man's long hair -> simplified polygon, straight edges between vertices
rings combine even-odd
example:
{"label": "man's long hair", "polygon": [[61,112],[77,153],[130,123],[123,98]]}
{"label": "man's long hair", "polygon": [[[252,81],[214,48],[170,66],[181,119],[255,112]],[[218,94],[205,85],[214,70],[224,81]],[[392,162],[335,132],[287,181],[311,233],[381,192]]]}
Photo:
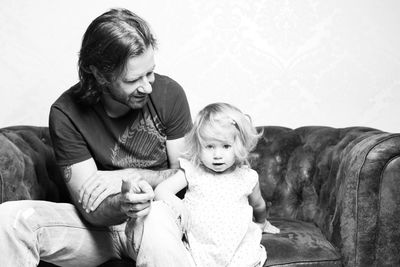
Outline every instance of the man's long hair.
{"label": "man's long hair", "polygon": [[112,9],[98,17],[89,25],[83,37],[78,63],[80,84],[75,91],[74,94],[80,102],[91,105],[98,102],[102,93],[102,86],[97,81],[92,71],[91,66],[95,67],[106,80],[108,83],[123,73],[128,59],[134,57],[142,55],[147,48],[151,47],[156,48],[157,43],[147,22],[132,12],[126,9]]}

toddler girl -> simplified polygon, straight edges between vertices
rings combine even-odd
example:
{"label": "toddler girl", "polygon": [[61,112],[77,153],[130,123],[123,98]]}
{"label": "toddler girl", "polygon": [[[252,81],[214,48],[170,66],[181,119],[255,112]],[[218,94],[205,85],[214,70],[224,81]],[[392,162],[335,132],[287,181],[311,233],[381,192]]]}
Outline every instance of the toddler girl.
{"label": "toddler girl", "polygon": [[[263,232],[278,233],[279,229],[271,225],[267,220],[266,205],[261,195],[258,180],[258,174],[250,168],[247,159],[249,153],[255,146],[260,136],[252,125],[248,117],[239,110],[231,105],[223,103],[215,103],[207,106],[198,114],[193,127],[186,137],[187,145],[187,151],[180,160],[181,169],[173,176],[159,184],[155,190],[155,199],[164,201],[172,210],[179,219],[178,224],[182,228],[187,246],[195,266],[209,267],[214,266],[262,266],[266,259],[266,250],[260,243]],[[179,199],[175,194],[188,185],[184,200]]]}

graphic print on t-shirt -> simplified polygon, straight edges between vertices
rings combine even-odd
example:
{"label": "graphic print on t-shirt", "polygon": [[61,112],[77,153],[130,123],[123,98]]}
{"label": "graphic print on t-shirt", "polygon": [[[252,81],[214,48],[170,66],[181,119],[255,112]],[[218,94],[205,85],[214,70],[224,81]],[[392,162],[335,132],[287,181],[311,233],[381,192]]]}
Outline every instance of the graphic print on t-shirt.
{"label": "graphic print on t-shirt", "polygon": [[144,108],[143,113],[129,126],[125,130],[119,137],[117,142],[112,150],[111,159],[113,164],[122,168],[153,168],[157,169],[166,167],[167,162],[166,145],[166,138],[156,126],[162,125],[157,115],[150,115],[148,108]]}

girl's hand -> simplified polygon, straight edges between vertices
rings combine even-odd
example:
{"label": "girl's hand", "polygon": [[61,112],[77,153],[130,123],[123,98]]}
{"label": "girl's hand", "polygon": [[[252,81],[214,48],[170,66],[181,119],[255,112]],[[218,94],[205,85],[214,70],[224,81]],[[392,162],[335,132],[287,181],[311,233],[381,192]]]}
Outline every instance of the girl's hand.
{"label": "girl's hand", "polygon": [[146,181],[142,180],[135,182],[130,179],[126,179],[124,178],[122,183],[121,190],[121,197],[120,208],[128,217],[133,218],[137,218],[145,216],[150,212],[151,204],[154,197],[154,192],[152,188]]}
{"label": "girl's hand", "polygon": [[275,234],[280,233],[280,229],[274,226],[267,220],[266,219],[264,223],[257,223],[261,229],[263,233],[270,233]]}

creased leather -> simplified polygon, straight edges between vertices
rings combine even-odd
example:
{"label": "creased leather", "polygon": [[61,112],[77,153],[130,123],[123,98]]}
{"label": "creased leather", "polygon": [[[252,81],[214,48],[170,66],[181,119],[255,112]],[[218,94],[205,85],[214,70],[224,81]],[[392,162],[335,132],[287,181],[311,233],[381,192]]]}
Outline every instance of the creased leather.
{"label": "creased leather", "polygon": [[[260,173],[260,183],[263,197],[271,203],[270,216],[274,217],[293,219],[312,223],[319,227],[326,238],[340,250],[345,266],[400,266],[399,250],[400,244],[400,235],[400,217],[399,212],[400,200],[398,196],[400,192],[400,159],[400,135],[387,133],[375,129],[363,127],[336,128],[316,126],[302,127],[294,130],[282,127],[264,127],[264,136],[251,156],[253,167]],[[385,243],[385,239],[390,241]]]}
{"label": "creased leather", "polygon": [[[262,194],[266,201],[272,204],[268,213],[273,221],[286,229],[281,236],[264,235],[263,243],[273,247],[267,248],[270,266],[277,264],[279,259],[294,263],[286,266],[296,266],[296,260],[290,255],[304,255],[297,260],[305,261],[307,253],[295,248],[300,244],[305,244],[315,251],[314,256],[325,255],[316,262],[302,262],[302,266],[334,266],[338,257],[334,252],[339,250],[344,266],[400,266],[400,169],[400,134],[386,133],[376,129],[361,127],[335,128],[320,126],[309,126],[293,129],[277,126],[265,126],[263,136],[254,152],[250,156],[251,165],[259,174]],[[52,201],[69,201],[67,192],[55,161],[47,127],[15,126],[0,129],[0,156],[1,202],[17,199],[44,199]],[[291,249],[300,253],[287,253]],[[279,244],[287,250],[282,251]]]}

